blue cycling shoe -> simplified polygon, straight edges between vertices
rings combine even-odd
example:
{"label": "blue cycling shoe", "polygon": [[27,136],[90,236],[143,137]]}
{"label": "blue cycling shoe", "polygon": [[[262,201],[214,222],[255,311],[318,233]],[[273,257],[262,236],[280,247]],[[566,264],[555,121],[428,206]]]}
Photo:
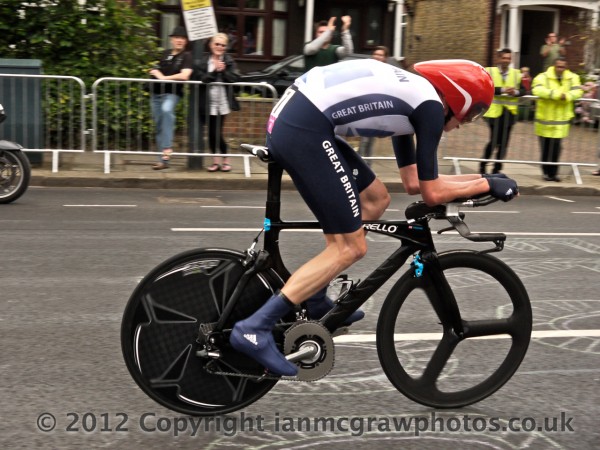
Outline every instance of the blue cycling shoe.
{"label": "blue cycling shoe", "polygon": [[[334,303],[326,294],[327,286],[306,300],[305,301],[309,320],[319,320],[334,307]],[[344,326],[348,326],[364,318],[365,314],[362,310],[359,309],[351,314],[342,325]]]}
{"label": "blue cycling shoe", "polygon": [[263,306],[247,319],[237,322],[234,326],[230,338],[230,343],[233,348],[255,360],[275,374],[290,376],[296,376],[299,368],[294,364],[288,361],[277,347],[272,332],[275,323],[292,309],[293,305],[280,293],[270,298]]}

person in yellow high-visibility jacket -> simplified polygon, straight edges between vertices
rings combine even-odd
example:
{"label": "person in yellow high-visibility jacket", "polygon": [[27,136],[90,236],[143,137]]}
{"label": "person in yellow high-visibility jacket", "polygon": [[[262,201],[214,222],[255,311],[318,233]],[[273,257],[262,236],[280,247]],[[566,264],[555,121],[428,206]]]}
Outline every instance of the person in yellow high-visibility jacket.
{"label": "person in yellow high-visibility jacket", "polygon": [[[506,156],[510,134],[518,113],[518,97],[524,92],[521,88],[521,71],[510,67],[512,56],[512,50],[505,48],[498,52],[498,66],[486,68],[494,81],[494,98],[491,106],[484,116],[490,130],[490,139],[484,150],[482,159],[490,159],[495,148],[498,148],[494,159],[501,160]],[[502,162],[495,161],[493,168],[493,173],[499,173],[502,168]],[[480,166],[480,173],[484,174],[486,170],[486,161],[481,161]]]}
{"label": "person in yellow high-visibility jacket", "polygon": [[[567,60],[560,56],[548,70],[537,75],[534,79],[532,85],[532,94],[538,97],[535,115],[535,134],[539,136],[542,161],[547,162],[558,162],[560,157],[562,139],[568,136],[571,120],[574,116],[574,101],[582,97],[583,93],[579,76],[567,69]],[[561,181],[557,176],[558,170],[558,165],[542,165],[543,177],[545,181]]]}

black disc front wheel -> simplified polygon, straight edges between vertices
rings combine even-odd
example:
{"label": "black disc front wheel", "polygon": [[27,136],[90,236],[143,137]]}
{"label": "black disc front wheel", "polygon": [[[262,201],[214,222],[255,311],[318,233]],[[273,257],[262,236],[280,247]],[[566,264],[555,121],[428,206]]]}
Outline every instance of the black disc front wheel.
{"label": "black disc front wheel", "polygon": [[[442,271],[452,290],[462,319],[462,330],[457,331],[443,316],[446,307],[445,299],[440,299],[428,276],[415,277],[413,271],[406,272],[393,287],[383,305],[377,328],[377,344],[380,361],[388,378],[399,391],[416,402],[436,408],[448,408],[461,407],[480,401],[498,390],[510,379],[524,358],[531,337],[532,315],[528,294],[516,274],[504,263],[490,255],[464,251],[439,254],[439,261]],[[434,309],[435,304],[445,305]]]}
{"label": "black disc front wheel", "polygon": [[31,171],[29,160],[21,151],[4,151],[0,150],[0,204],[5,203],[9,203],[20,197],[26,190],[30,181]]}
{"label": "black disc front wheel", "polygon": [[[226,342],[222,345],[220,358],[201,356],[197,353],[203,346],[198,340],[200,326],[206,327],[218,321],[228,298],[245,270],[242,264],[245,255],[237,251],[222,249],[198,249],[179,254],[159,265],[141,281],[129,300],[122,319],[121,336],[122,350],[126,364],[133,378],[143,391],[157,402],[175,411],[192,415],[212,415],[229,413],[256,401],[272,388],[277,380],[270,379],[257,382],[254,378],[244,377],[239,374],[260,373],[264,370],[258,363],[234,351]],[[280,278],[270,269],[254,275],[250,279],[225,325],[229,330],[235,322],[253,314],[282,284]],[[226,373],[231,375],[218,375],[213,372]]]}

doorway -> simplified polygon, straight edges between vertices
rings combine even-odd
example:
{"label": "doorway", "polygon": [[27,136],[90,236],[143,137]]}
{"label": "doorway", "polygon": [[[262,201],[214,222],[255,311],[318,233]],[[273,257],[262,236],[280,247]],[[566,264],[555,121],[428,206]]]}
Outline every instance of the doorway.
{"label": "doorway", "polygon": [[526,66],[530,67],[532,76],[536,75],[542,71],[543,63],[540,53],[541,46],[545,44],[545,38],[549,32],[559,30],[554,30],[556,13],[553,11],[529,10],[523,10],[522,19],[521,49],[520,62],[521,67]]}

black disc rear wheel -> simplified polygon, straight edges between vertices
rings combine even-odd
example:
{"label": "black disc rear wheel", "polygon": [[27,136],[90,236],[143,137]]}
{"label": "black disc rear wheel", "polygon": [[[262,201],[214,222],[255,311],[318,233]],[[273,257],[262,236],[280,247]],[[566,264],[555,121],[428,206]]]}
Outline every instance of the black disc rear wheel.
{"label": "black disc rear wheel", "polygon": [[[197,249],[177,255],[161,264],[143,279],[133,293],[126,307],[122,321],[121,334],[122,350],[126,364],[135,381],[146,394],[169,409],[191,415],[212,415],[229,413],[256,401],[272,388],[277,380],[270,379],[257,382],[253,378],[212,374],[205,369],[208,362],[213,369],[233,374],[261,373],[264,369],[256,362],[236,352],[224,343],[221,356],[218,360],[196,355],[201,346],[197,341],[200,324],[217,323],[226,302],[244,270],[242,263],[244,255],[237,251],[221,249]],[[270,269],[251,277],[224,328],[230,329],[235,322],[253,314],[282,284],[280,278]]]}

